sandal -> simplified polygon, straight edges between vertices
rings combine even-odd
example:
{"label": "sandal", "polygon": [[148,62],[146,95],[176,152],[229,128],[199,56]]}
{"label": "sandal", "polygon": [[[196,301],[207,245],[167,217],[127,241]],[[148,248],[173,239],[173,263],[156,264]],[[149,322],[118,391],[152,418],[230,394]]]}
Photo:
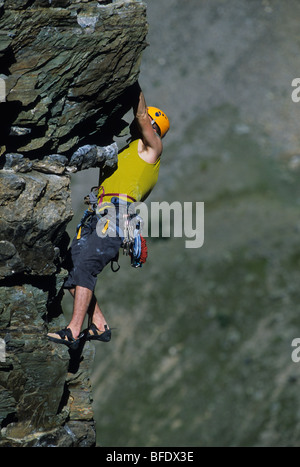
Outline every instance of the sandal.
{"label": "sandal", "polygon": [[106,324],[105,327],[104,325],[105,331],[100,331],[93,322],[87,330],[86,339],[89,340],[96,340],[104,342],[109,342],[111,339],[111,331]]}
{"label": "sandal", "polygon": [[81,339],[84,335],[82,332],[77,339],[74,339],[72,333],[71,329],[67,328],[65,328],[61,330],[54,333],[48,333],[47,336],[50,341],[68,346],[71,350],[76,350],[79,346]]}

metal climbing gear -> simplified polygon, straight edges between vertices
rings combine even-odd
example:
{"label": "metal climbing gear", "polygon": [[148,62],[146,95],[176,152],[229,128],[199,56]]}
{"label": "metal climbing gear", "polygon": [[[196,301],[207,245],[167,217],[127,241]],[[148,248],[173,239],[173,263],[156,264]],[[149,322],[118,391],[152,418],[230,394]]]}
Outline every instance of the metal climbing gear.
{"label": "metal climbing gear", "polygon": [[[77,227],[77,240],[81,238],[82,228],[85,226],[92,216],[96,215],[98,219],[96,230],[98,236],[102,238],[109,236],[113,237],[118,236],[122,238],[122,242],[121,249],[123,249],[123,255],[130,256],[131,260],[131,266],[135,268],[141,267],[146,261],[148,254],[146,240],[142,237],[143,219],[137,214],[132,205],[137,200],[125,194],[115,193],[105,193],[103,187],[92,187],[90,194],[85,197],[84,201],[89,207],[85,211],[80,223]],[[117,262],[118,268],[114,269],[112,264],[112,271],[119,270],[118,257],[111,262]],[[104,202],[104,197],[108,197],[112,198],[108,202]]]}

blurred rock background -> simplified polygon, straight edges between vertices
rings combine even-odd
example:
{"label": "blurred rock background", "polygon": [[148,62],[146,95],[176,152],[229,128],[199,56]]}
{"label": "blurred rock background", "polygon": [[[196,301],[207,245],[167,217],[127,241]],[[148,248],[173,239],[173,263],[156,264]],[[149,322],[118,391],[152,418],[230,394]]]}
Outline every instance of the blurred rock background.
{"label": "blurred rock background", "polygon": [[[292,102],[292,80],[300,74],[299,37],[300,4],[295,0],[228,0],[164,0],[147,0],[150,45],[143,54],[140,82],[149,104],[161,106],[171,118],[172,129],[166,138],[159,183],[148,201],[205,201],[205,243],[201,249],[185,249],[184,238],[149,238],[149,261],[141,270],[132,270],[127,258],[120,258],[121,270],[115,275],[108,269],[98,278],[97,295],[111,327],[115,327],[111,344],[98,344],[92,378],[98,444],[104,446],[299,446],[300,424],[299,399],[299,365],[291,360],[292,340],[300,336],[299,321],[300,238],[299,139],[300,104]],[[97,172],[73,176],[73,203],[79,219],[83,208],[81,200],[97,179]],[[67,297],[64,304],[66,310],[71,309]],[[70,234],[77,222],[76,216],[70,228]]]}

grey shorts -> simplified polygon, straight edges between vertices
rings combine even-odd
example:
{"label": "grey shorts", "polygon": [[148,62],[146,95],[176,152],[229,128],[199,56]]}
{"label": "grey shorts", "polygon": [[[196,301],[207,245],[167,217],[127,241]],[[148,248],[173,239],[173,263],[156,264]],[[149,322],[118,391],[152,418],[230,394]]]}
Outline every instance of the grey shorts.
{"label": "grey shorts", "polygon": [[122,238],[118,236],[112,237],[109,236],[102,238],[97,235],[96,228],[98,220],[97,216],[93,216],[89,223],[82,228],[81,237],[79,240],[75,237],[72,242],[69,252],[69,275],[64,284],[64,288],[69,289],[79,285],[94,291],[96,284],[98,274],[103,270],[105,266],[116,258],[122,243]]}

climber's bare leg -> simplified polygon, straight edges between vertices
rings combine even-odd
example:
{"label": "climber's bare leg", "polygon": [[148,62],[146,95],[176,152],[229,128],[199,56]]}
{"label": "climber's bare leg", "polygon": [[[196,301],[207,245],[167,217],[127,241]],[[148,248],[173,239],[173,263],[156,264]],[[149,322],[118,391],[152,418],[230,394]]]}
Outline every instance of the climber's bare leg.
{"label": "climber's bare leg", "polygon": [[72,331],[73,338],[76,339],[79,337],[83,323],[92,299],[93,293],[90,289],[76,285],[75,290],[74,297],[73,314],[70,322],[67,327]]}
{"label": "climber's bare leg", "polygon": [[74,303],[73,316],[70,323],[68,327],[71,329],[74,338],[77,338],[79,334],[84,320],[87,312],[91,321],[90,322],[94,323],[99,330],[104,331],[107,324],[106,320],[102,312],[95,296],[93,292],[83,287],[77,286],[74,288],[69,290],[74,299]]}

